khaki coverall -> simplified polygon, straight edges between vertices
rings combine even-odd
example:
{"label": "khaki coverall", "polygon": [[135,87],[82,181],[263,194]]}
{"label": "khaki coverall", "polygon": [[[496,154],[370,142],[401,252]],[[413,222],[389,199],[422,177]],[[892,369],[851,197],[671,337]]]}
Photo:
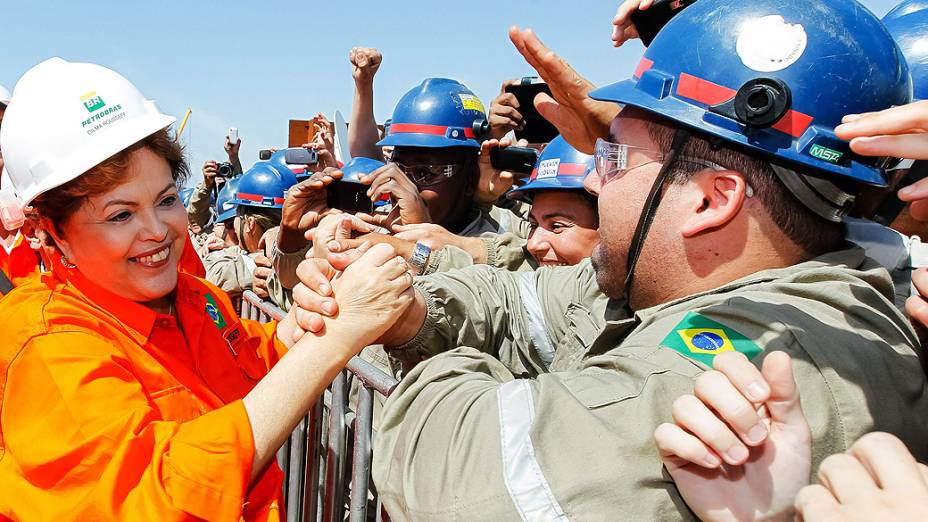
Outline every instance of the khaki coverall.
{"label": "khaki coverall", "polygon": [[652,438],[655,427],[671,419],[671,405],[679,395],[692,392],[693,379],[707,368],[714,353],[733,350],[745,352],[759,365],[770,350],[789,352],[813,436],[813,470],[828,455],[842,451],[867,431],[882,430],[897,434],[921,461],[928,457],[928,398],[925,379],[913,348],[918,343],[905,317],[892,305],[893,286],[885,270],[866,258],[863,250],[855,246],[795,266],[757,273],[712,290],[625,315],[620,304],[598,295],[590,263],[526,273],[505,272],[482,266],[420,278],[415,285],[429,303],[426,323],[413,341],[390,351],[411,370],[386,403],[374,451],[373,478],[393,520],[443,520],[479,518],[489,520],[671,520],[692,517],[663,467]]}

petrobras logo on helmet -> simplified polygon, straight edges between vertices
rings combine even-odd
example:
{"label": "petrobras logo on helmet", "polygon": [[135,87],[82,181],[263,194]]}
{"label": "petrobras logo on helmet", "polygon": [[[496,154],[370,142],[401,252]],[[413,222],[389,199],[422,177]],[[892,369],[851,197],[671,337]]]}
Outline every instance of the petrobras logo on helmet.
{"label": "petrobras logo on helmet", "polygon": [[91,115],[82,121],[82,128],[90,135],[119,120],[126,117],[126,113],[122,109],[121,103],[108,107],[103,98],[94,91],[91,91],[80,97],[84,107]]}
{"label": "petrobras logo on helmet", "polygon": [[463,109],[468,110],[472,110],[482,112],[480,113],[485,113],[484,107],[481,101],[475,95],[465,94],[459,94],[458,96],[462,104]]}
{"label": "petrobras logo on helmet", "polygon": [[556,178],[558,174],[560,159],[557,158],[545,160],[540,162],[538,166],[538,173],[535,179],[541,179]]}
{"label": "petrobras logo on helmet", "polygon": [[804,27],[800,24],[789,24],[781,15],[770,15],[746,21],[741,25],[736,45],[736,50],[743,64],[754,71],[763,72],[772,72],[784,69],[796,62],[802,55],[807,45],[807,36]]}

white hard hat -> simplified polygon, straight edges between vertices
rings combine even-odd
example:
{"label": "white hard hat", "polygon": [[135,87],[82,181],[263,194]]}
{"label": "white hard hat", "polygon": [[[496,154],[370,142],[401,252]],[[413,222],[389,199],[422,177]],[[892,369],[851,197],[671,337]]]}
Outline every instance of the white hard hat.
{"label": "white hard hat", "polygon": [[120,74],[101,66],[87,63],[72,63],[59,58],[52,58],[35,66],[24,74],[14,89],[14,101],[6,111],[0,133],[0,147],[4,152],[5,167],[23,205],[28,205],[40,194],[73,180],[110,157],[175,122],[175,118],[162,114],[152,101],[146,100],[136,87]]}
{"label": "white hard hat", "polygon": [[9,91],[4,86],[0,85],[0,104],[4,105],[8,105],[11,99],[11,95]]}

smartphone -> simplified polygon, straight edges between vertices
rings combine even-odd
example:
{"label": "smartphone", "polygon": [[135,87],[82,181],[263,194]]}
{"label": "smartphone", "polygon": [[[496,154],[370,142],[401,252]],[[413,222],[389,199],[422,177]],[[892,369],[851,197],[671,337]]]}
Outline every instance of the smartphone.
{"label": "smartphone", "polygon": [[228,134],[229,140],[232,145],[235,145],[239,140],[239,138],[238,129],[234,127],[231,127]]}
{"label": "smartphone", "polygon": [[530,174],[533,170],[538,158],[538,151],[532,148],[510,146],[512,147],[494,147],[490,152],[490,162],[493,168],[500,170],[505,170],[517,173],[526,174]]}
{"label": "smartphone", "polygon": [[350,213],[361,212],[372,214],[374,210],[374,206],[371,200],[367,195],[368,185],[347,181],[336,181],[327,187],[327,203],[328,207]]}
{"label": "smartphone", "polygon": [[631,19],[635,26],[641,40],[645,47],[649,46],[653,39],[662,27],[687,6],[693,4],[697,0],[655,0],[653,4],[646,10],[635,10],[631,15]]}
{"label": "smartphone", "polygon": [[549,142],[558,135],[557,129],[539,114],[534,104],[534,99],[538,94],[543,92],[550,95],[551,91],[547,84],[537,77],[523,77],[519,83],[505,87],[506,92],[514,94],[519,104],[518,110],[523,117],[524,121],[523,129],[515,131],[516,139],[525,139],[530,143],[545,143]]}
{"label": "smartphone", "polygon": [[285,150],[285,161],[287,164],[308,165],[317,163],[317,154],[315,150],[302,148],[303,147],[293,147]]}

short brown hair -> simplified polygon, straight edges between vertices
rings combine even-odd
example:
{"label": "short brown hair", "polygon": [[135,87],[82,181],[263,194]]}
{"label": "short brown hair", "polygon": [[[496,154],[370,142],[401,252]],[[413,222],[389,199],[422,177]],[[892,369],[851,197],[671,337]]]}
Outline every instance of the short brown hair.
{"label": "short brown hair", "polygon": [[[782,232],[808,255],[815,256],[838,249],[844,237],[843,224],[829,221],[817,215],[797,199],[777,177],[768,161],[721,142],[711,141],[697,133],[693,133],[680,154],[710,161],[743,174],[769,216]],[[640,119],[647,124],[649,136],[662,152],[669,152],[675,132],[674,124],[662,118],[636,109],[629,116]],[[705,167],[679,161],[669,176],[670,183],[677,184],[685,183],[691,174],[701,171]]]}
{"label": "short brown hair", "polygon": [[166,130],[161,130],[110,157],[78,177],[60,186],[43,193],[32,202],[33,212],[32,216],[46,218],[52,222],[57,233],[61,235],[61,225],[73,215],[87,197],[110,189],[122,183],[126,176],[130,158],[133,152],[147,148],[169,163],[174,181],[179,186],[183,184],[189,175],[189,168],[185,162],[183,148],[172,139]]}

